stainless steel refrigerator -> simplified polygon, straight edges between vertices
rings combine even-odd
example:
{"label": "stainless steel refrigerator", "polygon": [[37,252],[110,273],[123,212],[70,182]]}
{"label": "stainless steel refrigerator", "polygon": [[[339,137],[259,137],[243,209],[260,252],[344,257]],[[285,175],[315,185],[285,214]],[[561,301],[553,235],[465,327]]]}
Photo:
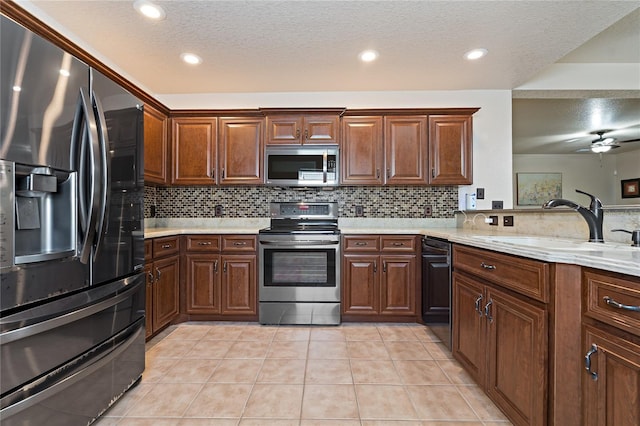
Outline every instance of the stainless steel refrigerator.
{"label": "stainless steel refrigerator", "polygon": [[144,366],[144,316],[145,302],[143,219],[143,119],[141,102],[114,82],[74,57],[4,16],[0,16],[0,281],[0,421],[1,425],[78,425],[91,423],[140,379]]}

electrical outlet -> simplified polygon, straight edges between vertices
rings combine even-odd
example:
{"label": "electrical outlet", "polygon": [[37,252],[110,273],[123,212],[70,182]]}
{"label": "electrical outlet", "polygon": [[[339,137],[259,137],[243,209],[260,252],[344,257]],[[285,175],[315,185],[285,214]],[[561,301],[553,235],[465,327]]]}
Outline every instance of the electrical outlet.
{"label": "electrical outlet", "polygon": [[503,224],[506,228],[506,226],[510,226],[510,227],[514,226],[514,216],[504,216],[503,219]]}
{"label": "electrical outlet", "polygon": [[215,208],[215,217],[222,217],[223,215],[223,206],[221,205],[216,205]]}
{"label": "electrical outlet", "polygon": [[489,218],[491,221],[488,223],[492,226],[497,226],[498,224],[498,216],[496,215],[490,215]]}
{"label": "electrical outlet", "polygon": [[503,209],[503,201],[492,201],[491,208],[494,209]]}
{"label": "electrical outlet", "polygon": [[477,188],[476,191],[476,199],[484,199],[485,197],[485,189],[483,188]]}
{"label": "electrical outlet", "polygon": [[424,216],[427,217],[431,217],[432,215],[432,206],[425,206],[424,211]]}
{"label": "electrical outlet", "polygon": [[355,216],[358,217],[363,217],[364,215],[364,210],[362,205],[356,205],[355,208]]}

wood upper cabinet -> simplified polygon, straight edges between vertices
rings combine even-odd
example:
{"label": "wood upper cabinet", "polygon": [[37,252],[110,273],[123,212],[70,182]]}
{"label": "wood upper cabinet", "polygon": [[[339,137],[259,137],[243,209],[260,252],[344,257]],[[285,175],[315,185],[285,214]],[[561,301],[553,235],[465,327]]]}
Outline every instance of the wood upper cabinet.
{"label": "wood upper cabinet", "polygon": [[264,118],[220,118],[219,156],[219,169],[220,173],[219,180],[220,184],[260,184],[264,182],[263,165],[263,155],[264,149],[263,138]]}
{"label": "wood upper cabinet", "polygon": [[342,303],[343,314],[355,317],[364,316],[371,318],[400,317],[405,318],[416,315],[416,284],[417,270],[416,237],[407,235],[398,236],[352,235],[343,237],[344,256],[343,254]]}
{"label": "wood upper cabinet", "polygon": [[387,184],[428,184],[427,168],[428,147],[427,142],[427,117],[420,115],[414,116],[388,116],[384,118],[385,174]]}
{"label": "wood upper cabinet", "polygon": [[214,185],[216,181],[217,131],[217,118],[176,117],[172,119],[172,184],[201,185]]}
{"label": "wood upper cabinet", "polygon": [[429,164],[428,168],[429,172],[428,180],[431,185],[461,185],[473,183],[472,172],[472,115],[430,115],[428,119],[429,137]]}
{"label": "wood upper cabinet", "polygon": [[343,117],[342,124],[341,161],[341,182],[346,185],[381,185],[384,180],[382,172],[384,165],[383,134],[383,116],[361,117]]}
{"label": "wood upper cabinet", "polygon": [[167,116],[149,105],[144,105],[144,175],[145,183],[154,183],[164,185],[168,184],[170,179],[168,169],[169,165],[168,156],[169,152],[168,135],[168,124],[169,120]]}
{"label": "wood upper cabinet", "polygon": [[289,145],[312,144],[330,145],[339,143],[339,114],[292,114],[284,115],[276,114],[274,115],[268,115],[266,120],[267,130],[267,139],[266,143],[269,145]]}

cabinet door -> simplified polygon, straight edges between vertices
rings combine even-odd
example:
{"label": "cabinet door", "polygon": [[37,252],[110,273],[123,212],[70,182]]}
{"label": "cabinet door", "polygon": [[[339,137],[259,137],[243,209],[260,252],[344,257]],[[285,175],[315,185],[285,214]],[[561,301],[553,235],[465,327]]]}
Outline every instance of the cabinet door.
{"label": "cabinet door", "polygon": [[342,124],[341,165],[342,183],[350,185],[381,185],[383,181],[382,171],[383,163],[383,144],[382,117],[344,117]]}
{"label": "cabinet door", "polygon": [[478,384],[482,387],[485,382],[485,365],[487,361],[485,347],[485,323],[482,312],[484,297],[484,286],[472,279],[459,273],[453,272],[452,303],[453,318],[452,323],[452,352],[455,359],[459,361]]}
{"label": "cabinet door", "polygon": [[513,297],[493,288],[487,288],[485,317],[488,325],[487,347],[489,355],[486,391],[489,396],[516,424],[541,426],[546,424],[547,391],[547,322],[545,310],[522,299]]}
{"label": "cabinet door", "polygon": [[153,327],[154,331],[158,330],[172,321],[179,312],[179,258],[177,255],[167,258],[154,261],[155,279],[153,293]]}
{"label": "cabinet door", "polygon": [[269,116],[266,118],[267,134],[267,138],[266,143],[269,145],[292,145],[301,144],[302,131],[303,125],[303,120],[302,116],[296,115],[281,115],[276,116]]}
{"label": "cabinet door", "polygon": [[259,118],[235,119],[225,118],[220,120],[220,142],[219,147],[220,167],[220,176],[219,180],[221,184],[263,184],[263,130],[264,120]]}
{"label": "cabinet door", "polygon": [[256,280],[256,255],[222,255],[221,260],[223,267],[223,272],[221,280],[222,286],[222,314],[226,315],[241,314],[245,315],[250,314],[252,315],[257,313]]}
{"label": "cabinet door", "polygon": [[155,277],[152,263],[147,263],[144,270],[145,272],[146,278],[145,321],[145,338],[150,337],[154,331],[153,326],[153,285]]}
{"label": "cabinet door", "polygon": [[168,184],[169,180],[168,165],[169,165],[168,156],[169,152],[168,139],[168,117],[150,106],[145,104],[144,109],[144,178],[147,183]]}
{"label": "cabinet door", "polygon": [[412,255],[386,255],[381,257],[382,269],[380,285],[380,313],[384,315],[415,315],[415,291],[416,269],[416,257]]}
{"label": "cabinet door", "polygon": [[220,283],[219,278],[220,256],[211,254],[187,254],[185,258],[186,262],[186,286],[187,294],[186,309],[187,313],[196,314],[219,314],[221,310],[220,307]]}
{"label": "cabinet door", "polygon": [[309,115],[304,118],[303,144],[316,144],[327,145],[338,144],[339,126],[339,115]]}
{"label": "cabinet door", "polygon": [[174,118],[172,130],[172,184],[202,185],[214,185],[216,181],[216,152],[217,120],[213,118]]}
{"label": "cabinet door", "polygon": [[597,350],[590,355],[591,370],[597,374],[596,380],[585,370],[583,374],[583,402],[584,426],[637,426],[640,422],[640,345],[593,327],[587,326],[584,333],[585,354],[589,353],[594,344]]}
{"label": "cabinet door", "polygon": [[472,117],[465,115],[435,115],[429,117],[429,183],[433,185],[467,185],[473,183],[472,174]]}
{"label": "cabinet door", "polygon": [[427,172],[427,116],[390,116],[384,118],[385,140],[385,171],[387,184],[427,184],[428,179]]}
{"label": "cabinet door", "polygon": [[378,313],[379,309],[379,296],[378,273],[379,256],[349,254],[343,256],[343,273],[342,308],[344,314],[374,315]]}

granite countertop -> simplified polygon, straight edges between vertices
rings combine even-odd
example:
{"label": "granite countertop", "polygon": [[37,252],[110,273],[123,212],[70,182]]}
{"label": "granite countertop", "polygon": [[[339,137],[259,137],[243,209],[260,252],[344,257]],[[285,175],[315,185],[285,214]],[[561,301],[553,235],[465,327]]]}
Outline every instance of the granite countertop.
{"label": "granite countertop", "polygon": [[[451,222],[433,222],[425,227],[424,221],[415,221],[390,222],[385,220],[380,223],[366,221],[340,220],[339,224],[342,234],[402,234],[425,235],[445,239],[451,242],[549,262],[573,264],[640,277],[640,249],[627,244],[613,243],[588,243],[584,240],[574,239],[510,234],[506,233],[455,228],[455,224]],[[172,220],[145,225],[144,238],[150,238],[187,234],[258,234],[259,230],[269,225],[269,219],[216,219],[215,221],[181,220]]]}

